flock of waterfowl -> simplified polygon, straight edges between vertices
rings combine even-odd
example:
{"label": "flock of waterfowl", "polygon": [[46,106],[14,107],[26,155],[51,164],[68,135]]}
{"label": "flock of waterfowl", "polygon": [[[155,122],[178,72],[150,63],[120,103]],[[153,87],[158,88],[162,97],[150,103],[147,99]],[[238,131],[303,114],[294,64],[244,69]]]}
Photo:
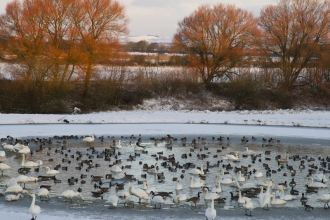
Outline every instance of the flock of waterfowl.
{"label": "flock of waterfowl", "polygon": [[97,136],[93,134],[92,136],[57,136],[46,138],[17,139],[10,136],[1,139],[3,148],[0,152],[0,164],[2,189],[5,200],[9,202],[24,199],[24,194],[33,197],[29,211],[35,220],[41,209],[36,204],[36,195],[43,202],[55,198],[65,198],[64,202],[77,203],[82,203],[86,200],[95,200],[114,208],[120,205],[130,207],[159,208],[163,206],[176,207],[186,206],[191,203],[191,208],[205,209],[205,219],[214,219],[217,214],[217,210],[225,208],[244,209],[246,215],[252,216],[253,209],[257,207],[267,210],[271,207],[286,206],[300,206],[303,210],[312,211],[317,201],[322,205],[324,209],[329,209],[330,194],[326,191],[330,166],[327,148],[317,147],[314,156],[302,146],[295,146],[287,147],[281,144],[279,140],[253,137],[251,138],[243,137],[235,144],[230,138],[220,137],[205,138],[199,137],[190,140],[186,137],[176,138],[169,135],[157,138],[145,138],[140,135],[125,137]]}

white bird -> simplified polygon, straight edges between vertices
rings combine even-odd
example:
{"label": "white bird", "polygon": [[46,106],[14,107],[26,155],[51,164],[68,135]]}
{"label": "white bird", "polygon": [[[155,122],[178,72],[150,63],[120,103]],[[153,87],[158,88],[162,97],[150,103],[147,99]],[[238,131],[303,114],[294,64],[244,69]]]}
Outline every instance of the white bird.
{"label": "white bird", "polygon": [[164,201],[163,197],[158,195],[158,196],[155,195],[153,191],[151,191],[152,199],[151,198],[151,203],[155,205],[155,209],[156,209],[158,204],[161,209],[161,205],[165,202]]}
{"label": "white bird", "polygon": [[135,196],[139,198],[139,204],[141,201],[141,199],[145,200],[149,200],[149,196],[147,192],[142,189],[138,188],[134,188],[131,184],[130,182],[128,185],[128,191],[130,194]]}
{"label": "white bird", "polygon": [[211,207],[207,208],[205,212],[205,216],[207,220],[214,220],[216,217],[216,210],[214,208],[214,199],[212,199],[211,203]]}
{"label": "white bird", "polygon": [[237,180],[234,176],[233,179],[234,180],[233,183],[236,183],[237,188],[243,190],[253,188],[257,188],[257,185],[253,182],[246,182],[241,185],[240,186]]}
{"label": "white bird", "polygon": [[30,152],[30,148],[28,146],[22,145],[21,144],[22,147],[19,151],[18,149],[18,153],[23,154],[31,153]]}
{"label": "white bird", "polygon": [[188,199],[186,194],[182,193],[180,193],[180,194],[174,197],[173,202],[175,203],[179,203],[181,201],[186,201]]}
{"label": "white bird", "polygon": [[330,201],[330,194],[322,194],[321,196],[317,198],[317,202],[325,203],[324,204],[324,209],[329,209],[329,204],[328,204]]}
{"label": "white bird", "polygon": [[121,141],[122,140],[119,140],[117,145],[116,146],[117,149],[121,149],[122,148]]}
{"label": "white bird", "polygon": [[323,188],[327,188],[328,186],[322,182],[314,182],[314,181],[313,177],[308,177],[309,180],[311,180],[311,183],[307,185],[310,187]]}
{"label": "white bird", "polygon": [[22,162],[21,166],[25,168],[32,168],[39,167],[43,164],[41,160],[37,160],[36,162],[30,161],[25,161],[25,154],[22,154]]}
{"label": "white bird", "polygon": [[86,137],[82,139],[85,143],[86,141],[88,145],[89,144],[94,141],[95,135],[94,133],[91,137],[89,136]]}
{"label": "white bird", "polygon": [[205,182],[199,178],[194,179],[194,178],[192,175],[190,178],[190,188],[200,188],[205,185]]}
{"label": "white bird", "polygon": [[220,178],[221,176],[221,179],[230,178],[231,180],[232,176],[233,175],[227,174],[226,175],[224,169],[220,169],[220,173],[221,171],[220,175],[218,174],[215,176]]}
{"label": "white bird", "polygon": [[178,191],[183,189],[183,187],[179,180],[177,178],[176,183],[176,190]]}
{"label": "white bird", "polygon": [[5,192],[8,193],[17,193],[15,194],[23,192],[23,188],[17,183],[16,179],[12,178],[6,185],[7,188]]}
{"label": "white bird", "polygon": [[16,151],[13,145],[7,144],[8,143],[4,143],[3,142],[2,147],[7,150],[12,152],[16,152]]}
{"label": "white bird", "polygon": [[10,169],[12,168],[8,165],[4,163],[0,163],[0,169],[2,173],[3,176],[3,171],[6,170]]}
{"label": "white bird", "polygon": [[236,152],[235,155],[229,154],[227,154],[227,155],[222,158],[225,159],[233,161],[239,161],[238,152]]}
{"label": "white bird", "polygon": [[52,176],[56,176],[54,175],[61,173],[57,170],[53,170],[55,169],[51,170],[47,165],[45,168],[47,172],[46,171],[47,175]]}
{"label": "white bird", "polygon": [[80,197],[84,202],[84,199],[82,195],[78,192],[76,192],[72,190],[65,190],[61,195],[67,199],[71,199],[71,201],[72,203],[72,199],[75,197]]}
{"label": "white bird", "polygon": [[148,182],[145,180],[145,184],[144,182],[145,186],[145,191],[149,194],[153,191],[155,191],[155,188],[154,187],[150,187]]}
{"label": "white bird", "polygon": [[154,166],[154,167],[147,170],[147,172],[151,174],[155,174],[158,173],[158,167],[156,162]]}
{"label": "white bird", "polygon": [[0,151],[0,157],[6,157],[6,155],[5,151]]}
{"label": "white bird", "polygon": [[259,178],[263,177],[263,173],[261,171],[257,171],[254,173],[254,177]]}
{"label": "white bird", "polygon": [[237,177],[237,181],[240,182],[245,182],[246,181],[245,177],[242,176],[241,171],[237,172],[239,173]]}
{"label": "white bird", "polygon": [[110,194],[112,195],[109,195],[107,202],[108,204],[109,202],[112,207],[117,207],[118,201],[118,196],[114,194]]}
{"label": "white bird", "polygon": [[19,175],[19,176],[15,178],[18,184],[19,183],[24,183],[24,189],[25,187],[25,183],[30,182],[38,182],[38,178],[34,177],[30,177],[25,175]]}
{"label": "white bird", "polygon": [[216,187],[211,190],[211,192],[220,194],[222,192],[221,183],[221,181],[223,180],[219,179],[218,184]]}
{"label": "white bird", "polygon": [[30,206],[29,211],[32,215],[32,219],[30,220],[35,220],[38,214],[39,215],[41,211],[41,210],[39,206],[35,205],[35,194],[28,194],[32,197],[32,201]]}
{"label": "white bird", "polygon": [[41,197],[46,198],[47,198],[48,201],[49,197],[49,190],[46,188],[40,188],[38,192],[38,195],[41,200]]}
{"label": "white bird", "polygon": [[328,180],[326,176],[322,173],[320,173],[316,174],[312,175],[312,176],[314,180],[314,181],[326,183]]}
{"label": "white bird", "polygon": [[254,155],[257,154],[253,151],[248,149],[248,147],[246,147],[246,149],[245,153],[249,155]]}
{"label": "white bird", "polygon": [[195,168],[191,169],[188,170],[188,173],[191,174],[200,175],[198,174],[204,175],[203,166],[204,166],[202,163],[200,169]]}
{"label": "white bird", "polygon": [[243,203],[243,208],[244,208],[246,212],[245,215],[249,215],[247,213],[248,209],[250,211],[250,215],[248,216],[252,216],[252,211],[254,208],[253,202],[249,199],[248,201],[246,198],[244,205]]}
{"label": "white bird", "polygon": [[204,199],[206,200],[210,200],[219,198],[220,195],[216,193],[209,192],[208,188],[206,187],[204,187],[205,195]]}
{"label": "white bird", "polygon": [[134,204],[136,197],[132,195],[129,195],[125,197],[125,200],[124,205],[127,206],[128,204],[133,205],[134,208]]}
{"label": "white bird", "polygon": [[241,190],[239,190],[239,197],[237,201],[237,202],[242,205],[243,204],[247,201],[251,200],[250,199],[250,198],[242,196]]}
{"label": "white bird", "polygon": [[270,203],[271,196],[270,191],[270,190],[273,183],[273,181],[269,181],[267,189],[265,193],[263,193],[263,186],[260,187],[259,201],[260,207],[264,208],[267,204],[267,211]]}
{"label": "white bird", "polygon": [[234,183],[233,182],[233,178],[231,177],[223,177],[221,174],[219,178],[221,179],[221,183],[227,185]]}
{"label": "white bird", "polygon": [[115,165],[114,164],[111,168],[111,171],[117,173],[122,172],[122,170],[119,166]]}
{"label": "white bird", "polygon": [[282,199],[275,198],[275,194],[273,191],[271,195],[272,197],[272,198],[271,204],[274,205],[282,205],[286,204],[286,201]]}
{"label": "white bird", "polygon": [[296,199],[296,196],[289,194],[284,194],[284,189],[279,190],[281,191],[280,194],[280,199],[282,199],[286,201],[288,201]]}
{"label": "white bird", "polygon": [[16,201],[21,197],[23,197],[23,195],[19,193],[19,194],[16,195],[12,194],[6,196],[5,199],[5,200],[9,202],[12,201]]}

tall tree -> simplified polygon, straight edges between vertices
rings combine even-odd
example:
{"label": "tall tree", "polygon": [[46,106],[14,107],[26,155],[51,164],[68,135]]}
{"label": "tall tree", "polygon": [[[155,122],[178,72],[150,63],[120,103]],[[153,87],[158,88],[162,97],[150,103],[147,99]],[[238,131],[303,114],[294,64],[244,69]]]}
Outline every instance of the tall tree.
{"label": "tall tree", "polygon": [[257,21],[252,14],[233,5],[228,5],[218,4],[212,7],[205,5],[201,6],[190,15],[178,23],[178,29],[173,40],[173,45],[188,55],[190,64],[196,71],[200,75],[202,80],[205,84],[209,84],[216,77],[221,78],[225,76],[231,78],[231,74],[234,72],[233,68],[244,58],[245,54],[244,50],[249,47],[251,41],[251,37],[257,30]]}
{"label": "tall tree", "polygon": [[75,10],[73,16],[74,21],[79,37],[78,39],[83,47],[83,51],[85,54],[85,72],[84,95],[87,96],[90,80],[92,76],[93,67],[100,56],[105,56],[113,52],[113,47],[103,47],[106,45],[110,45],[117,41],[119,35],[127,33],[127,28],[128,20],[125,14],[125,7],[115,0],[82,0],[76,2]]}
{"label": "tall tree", "polygon": [[261,10],[259,21],[259,26],[261,30],[261,34],[258,43],[260,49],[264,52],[263,55],[267,57],[269,62],[273,64],[275,70],[280,72],[281,85],[285,90],[289,90],[298,85],[307,80],[299,79],[305,77],[304,72],[310,63],[320,51],[321,45],[329,40],[330,28],[330,2],[327,0],[282,0],[276,5],[271,5],[267,6]]}

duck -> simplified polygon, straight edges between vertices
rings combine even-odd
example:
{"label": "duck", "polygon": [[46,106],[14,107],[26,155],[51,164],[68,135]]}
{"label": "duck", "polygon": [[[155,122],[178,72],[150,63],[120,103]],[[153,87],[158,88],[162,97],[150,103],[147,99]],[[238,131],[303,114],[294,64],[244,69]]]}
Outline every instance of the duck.
{"label": "duck", "polygon": [[205,214],[206,220],[214,220],[216,217],[216,210],[214,208],[214,199],[212,199],[211,202],[211,206],[209,207],[205,210]]}
{"label": "duck", "polygon": [[273,205],[282,205],[286,204],[286,201],[282,199],[279,199],[275,198],[275,194],[273,191],[271,194],[272,198],[271,203]]}
{"label": "duck", "polygon": [[206,200],[210,200],[214,199],[212,200],[219,198],[220,195],[216,193],[209,192],[209,189],[206,187],[204,187],[205,195],[204,199]]}
{"label": "duck", "polygon": [[28,195],[32,197],[32,201],[30,206],[29,211],[32,215],[32,219],[30,220],[34,220],[38,217],[36,216],[39,215],[41,211],[41,208],[39,206],[35,205],[35,194],[30,194]]}
{"label": "duck", "polygon": [[148,200],[150,199],[148,193],[142,189],[138,188],[134,188],[131,184],[129,181],[128,187],[128,191],[130,194],[135,196],[139,198],[139,203],[141,203],[141,199],[146,200],[150,201]]}
{"label": "duck", "polygon": [[194,178],[192,175],[190,178],[190,188],[200,188],[204,186],[205,185],[205,181],[204,181],[199,178],[194,179]]}
{"label": "duck", "polygon": [[186,200],[186,202],[194,203],[196,208],[197,205],[196,205],[199,201],[200,203],[200,196],[201,192],[198,192],[197,197],[192,197]]}
{"label": "duck", "polygon": [[152,197],[151,199],[151,203],[155,205],[155,209],[157,209],[157,206],[158,204],[160,209],[161,207],[161,205],[164,204],[164,200],[162,196],[156,195],[155,194],[152,190],[151,192]]}

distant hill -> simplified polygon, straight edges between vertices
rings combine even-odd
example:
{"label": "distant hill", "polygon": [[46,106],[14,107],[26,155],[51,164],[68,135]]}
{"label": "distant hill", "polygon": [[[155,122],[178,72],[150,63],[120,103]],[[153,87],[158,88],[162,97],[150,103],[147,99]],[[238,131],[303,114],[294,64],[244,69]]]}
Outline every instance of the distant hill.
{"label": "distant hill", "polygon": [[123,42],[130,42],[128,41],[134,42],[138,42],[144,40],[148,42],[149,43],[171,43],[172,39],[171,37],[160,37],[156,35],[144,35],[140,36],[125,36],[120,39]]}

